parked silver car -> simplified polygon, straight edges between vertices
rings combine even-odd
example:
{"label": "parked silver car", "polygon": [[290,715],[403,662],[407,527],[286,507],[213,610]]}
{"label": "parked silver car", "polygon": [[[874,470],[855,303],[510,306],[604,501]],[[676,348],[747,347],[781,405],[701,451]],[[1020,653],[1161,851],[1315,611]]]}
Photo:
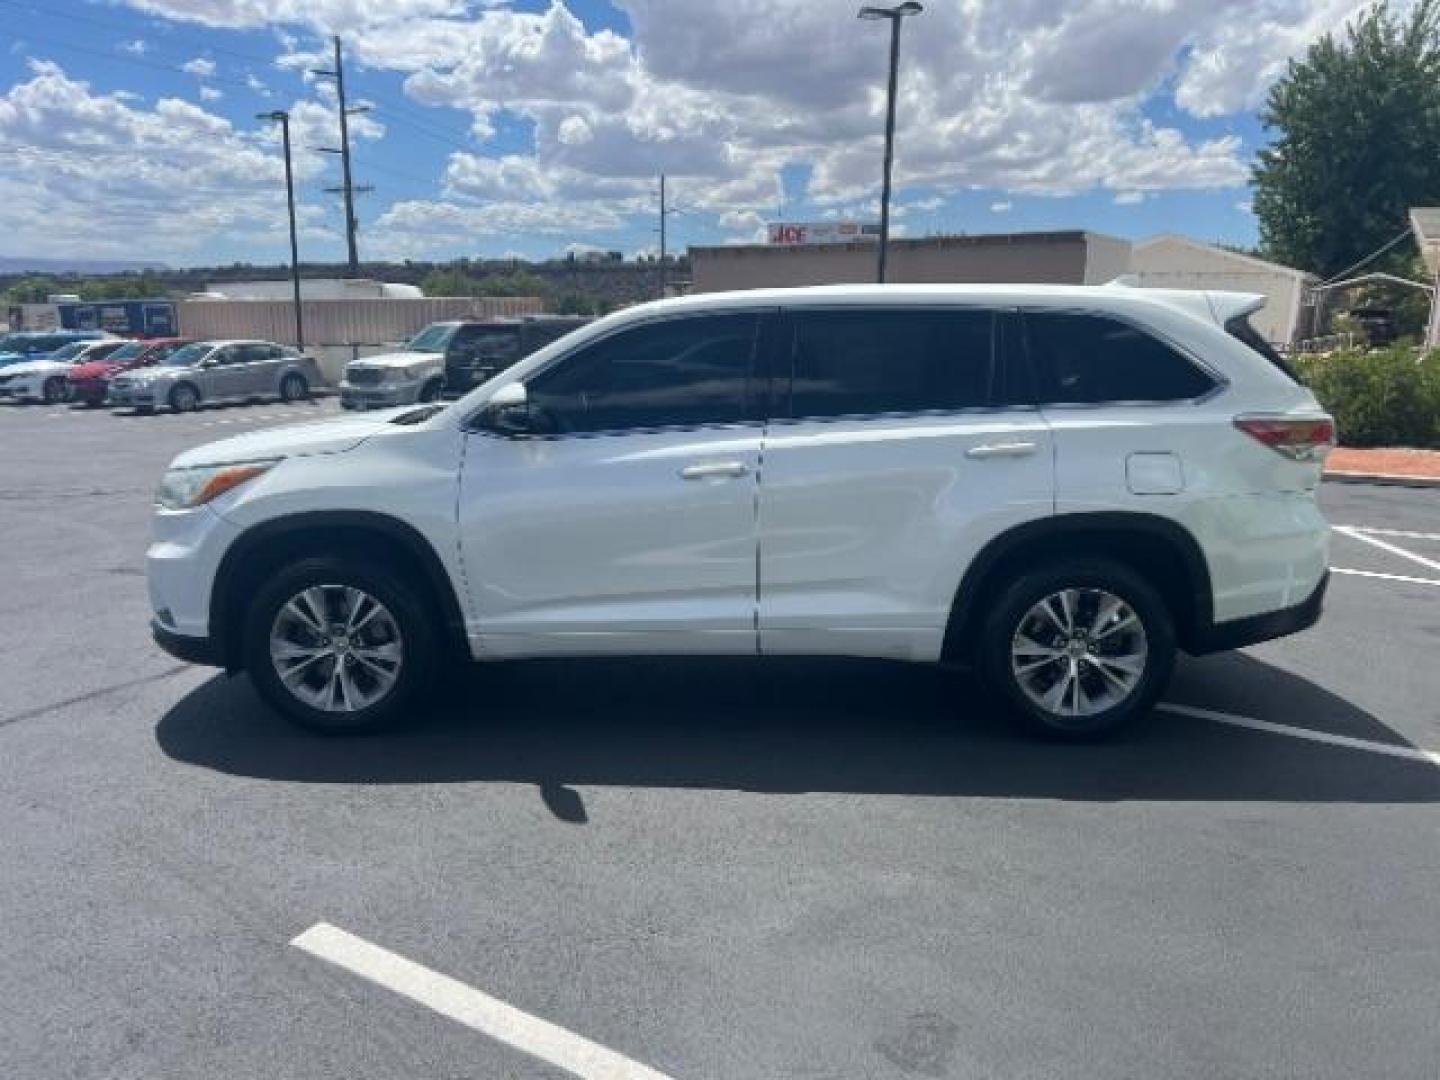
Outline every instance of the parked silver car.
{"label": "parked silver car", "polygon": [[154,366],[126,372],[111,381],[107,400],[114,405],[130,405],[144,412],[167,406],[179,412],[190,411],[205,403],[273,398],[289,401],[307,397],[321,377],[314,359],[288,347],[264,341],[244,340],[194,342],[177,350]]}

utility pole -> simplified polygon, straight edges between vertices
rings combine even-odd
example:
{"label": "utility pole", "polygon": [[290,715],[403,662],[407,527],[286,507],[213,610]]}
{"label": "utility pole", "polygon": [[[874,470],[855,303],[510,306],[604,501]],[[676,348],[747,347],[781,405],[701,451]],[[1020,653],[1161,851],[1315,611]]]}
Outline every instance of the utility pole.
{"label": "utility pole", "polygon": [[668,259],[667,224],[669,216],[685,212],[681,209],[669,206],[667,200],[666,176],[662,173],[659,178],[659,265],[658,276],[659,298],[664,299],[668,285]]}
{"label": "utility pole", "polygon": [[859,18],[863,20],[889,20],[891,33],[881,209],[880,233],[877,266],[877,281],[882,284],[886,282],[891,198],[899,57],[900,29],[902,19],[923,13],[923,5],[913,0],[908,0],[891,8],[866,6],[860,9]]}
{"label": "utility pole", "polygon": [[298,244],[290,133],[290,114],[282,109],[257,115],[257,119],[278,122],[281,126],[285,168],[291,256],[291,271],[293,294],[296,346],[300,351],[304,351],[304,342],[300,274],[298,263]]}
{"label": "utility pole", "polygon": [[337,34],[333,39],[334,69],[312,69],[312,74],[335,80],[339,112],[340,148],[320,147],[320,151],[339,155],[342,163],[343,183],[341,188],[327,188],[327,192],[344,194],[349,277],[359,276],[359,264],[354,196],[357,191],[364,193],[374,189],[368,185],[357,186],[353,183],[348,120],[349,115],[368,112],[368,105],[352,109],[347,107],[343,68],[341,39]]}

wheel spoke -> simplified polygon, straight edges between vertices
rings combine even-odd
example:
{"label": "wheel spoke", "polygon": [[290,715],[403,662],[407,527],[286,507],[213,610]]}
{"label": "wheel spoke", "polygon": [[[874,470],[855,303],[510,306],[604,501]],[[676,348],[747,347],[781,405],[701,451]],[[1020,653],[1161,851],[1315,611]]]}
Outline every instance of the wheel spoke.
{"label": "wheel spoke", "polygon": [[1094,637],[1126,608],[1125,602],[1116,596],[1105,596],[1098,607],[1094,617],[1087,629],[1090,633]]}
{"label": "wheel spoke", "polygon": [[358,657],[364,660],[384,663],[398,666],[402,658],[402,650],[397,642],[388,642],[379,645],[355,647],[352,651]]}
{"label": "wheel spoke", "polygon": [[1101,641],[1130,626],[1138,623],[1138,617],[1132,612],[1127,612],[1118,621],[1102,630],[1092,636],[1093,641]]}

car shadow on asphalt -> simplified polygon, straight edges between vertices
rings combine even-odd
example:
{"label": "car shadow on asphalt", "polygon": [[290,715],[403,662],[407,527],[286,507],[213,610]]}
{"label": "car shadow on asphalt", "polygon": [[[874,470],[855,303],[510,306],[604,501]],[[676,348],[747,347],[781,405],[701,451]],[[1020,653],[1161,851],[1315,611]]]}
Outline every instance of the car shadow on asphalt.
{"label": "car shadow on asphalt", "polygon": [[[1159,711],[1108,743],[1071,747],[1016,735],[967,676],[922,666],[842,660],[645,660],[532,661],[477,669],[447,685],[433,714],[399,730],[361,738],[321,738],[294,729],[263,705],[245,677],[216,676],[179,701],[157,724],[157,742],[172,759],[234,775],[297,782],[373,784],[400,783],[519,782],[536,784],[552,812],[567,821],[585,821],[585,805],[574,788],[595,785],[714,789],[775,793],[834,792],[1102,801],[1122,800],[1401,803],[1440,801],[1440,769],[1428,763],[1243,730]],[[1238,694],[1253,708],[1245,715],[1373,741],[1409,745],[1376,718],[1304,679],[1243,654],[1182,663],[1170,700],[1221,710]]]}

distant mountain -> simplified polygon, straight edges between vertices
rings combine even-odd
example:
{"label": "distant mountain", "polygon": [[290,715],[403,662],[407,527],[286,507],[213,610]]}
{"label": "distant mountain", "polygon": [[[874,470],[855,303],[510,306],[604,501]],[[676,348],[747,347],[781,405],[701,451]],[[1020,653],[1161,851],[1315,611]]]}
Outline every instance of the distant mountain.
{"label": "distant mountain", "polygon": [[138,272],[149,270],[163,271],[169,268],[164,263],[144,261],[92,259],[64,259],[18,256],[0,256],[0,274],[34,273],[39,274],[112,274]]}

